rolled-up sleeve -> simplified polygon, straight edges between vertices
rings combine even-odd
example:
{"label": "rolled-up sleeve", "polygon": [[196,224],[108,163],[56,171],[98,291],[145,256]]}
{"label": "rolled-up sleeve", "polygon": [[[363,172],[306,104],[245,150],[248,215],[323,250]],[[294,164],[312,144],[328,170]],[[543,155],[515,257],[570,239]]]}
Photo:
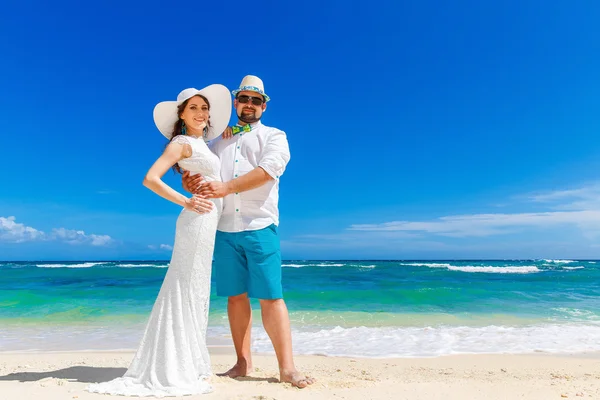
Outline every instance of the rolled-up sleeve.
{"label": "rolled-up sleeve", "polygon": [[285,132],[278,130],[274,130],[269,136],[265,146],[258,166],[264,170],[274,179],[281,178],[290,159],[290,155],[289,146]]}

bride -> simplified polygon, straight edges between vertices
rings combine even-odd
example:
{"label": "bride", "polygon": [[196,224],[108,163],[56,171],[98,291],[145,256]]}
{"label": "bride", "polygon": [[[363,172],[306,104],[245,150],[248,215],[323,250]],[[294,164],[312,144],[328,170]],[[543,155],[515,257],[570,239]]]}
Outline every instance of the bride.
{"label": "bride", "polygon": [[152,311],[139,347],[129,368],[123,377],[107,382],[88,385],[89,392],[135,396],[177,396],[212,392],[212,388],[206,379],[212,374],[209,355],[206,343],[206,335],[210,294],[211,266],[217,224],[222,210],[222,199],[204,199],[195,195],[190,199],[171,188],[160,179],[172,167],[179,172],[186,170],[192,174],[201,173],[207,181],[220,180],[220,162],[217,156],[210,151],[205,142],[216,138],[227,126],[232,108],[230,94],[226,86],[214,84],[200,90],[191,88],[183,90],[174,101],[161,102],[154,108],[154,119],[159,131],[171,141],[164,152],[150,168],[144,180],[144,185],[162,197],[184,207],[177,220],[174,246],[170,264]]}

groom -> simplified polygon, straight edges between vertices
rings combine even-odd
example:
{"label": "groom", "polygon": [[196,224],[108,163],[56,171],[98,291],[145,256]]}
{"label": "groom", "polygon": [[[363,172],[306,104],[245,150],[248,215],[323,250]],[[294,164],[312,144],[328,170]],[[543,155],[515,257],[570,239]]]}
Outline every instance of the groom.
{"label": "groom", "polygon": [[260,299],[263,324],[276,352],[280,373],[280,381],[302,388],[312,384],[314,380],[298,372],[293,362],[291,331],[288,311],[283,298],[281,279],[281,257],[278,230],[279,219],[278,204],[278,194],[279,180],[285,169],[290,157],[286,134],[281,130],[263,125],[260,120],[270,98],[265,94],[262,80],[255,76],[248,75],[242,81],[240,87],[232,92],[235,97],[234,104],[238,118],[238,125],[232,128],[234,136],[228,139],[219,138],[210,143],[211,150],[220,158],[222,182],[204,182],[199,174],[192,177],[185,174],[183,180],[184,189],[211,198],[223,198],[223,210],[216,236],[214,259],[217,284],[217,296],[228,296],[228,316],[237,358],[236,364],[223,375],[233,378],[249,375],[252,370],[251,347],[251,333],[252,321],[250,297]]}

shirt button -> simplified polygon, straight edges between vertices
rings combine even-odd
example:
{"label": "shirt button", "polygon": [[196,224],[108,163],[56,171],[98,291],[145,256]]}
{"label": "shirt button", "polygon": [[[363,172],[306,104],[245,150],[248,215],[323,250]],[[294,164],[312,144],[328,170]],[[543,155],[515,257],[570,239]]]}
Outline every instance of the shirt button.
{"label": "shirt button", "polygon": [[237,146],[237,149],[240,149],[240,146]]}
{"label": "shirt button", "polygon": [[235,173],[235,177],[238,177],[237,173],[236,175]]}
{"label": "shirt button", "polygon": [[238,160],[235,160],[235,162],[238,162]]}
{"label": "shirt button", "polygon": [[236,209],[236,212],[239,212],[239,209]]}
{"label": "shirt button", "polygon": [[240,193],[237,192],[234,194],[238,195]]}

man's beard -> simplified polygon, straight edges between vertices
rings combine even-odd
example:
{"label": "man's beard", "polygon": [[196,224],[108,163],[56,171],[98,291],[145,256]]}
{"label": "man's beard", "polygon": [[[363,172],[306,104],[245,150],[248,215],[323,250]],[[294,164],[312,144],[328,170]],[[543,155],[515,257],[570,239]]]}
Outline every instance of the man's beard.
{"label": "man's beard", "polygon": [[242,109],[242,112],[238,113],[238,116],[239,120],[245,123],[254,123],[259,121],[261,117],[256,117],[256,112],[254,111],[251,113],[244,113]]}

